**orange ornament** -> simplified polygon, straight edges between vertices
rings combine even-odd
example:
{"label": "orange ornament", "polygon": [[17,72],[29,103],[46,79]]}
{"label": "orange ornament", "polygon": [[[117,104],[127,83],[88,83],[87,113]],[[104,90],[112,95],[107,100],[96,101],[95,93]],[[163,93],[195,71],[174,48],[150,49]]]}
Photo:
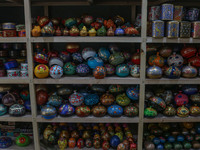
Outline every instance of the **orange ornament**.
{"label": "orange ornament", "polygon": [[68,142],[69,148],[74,148],[76,145],[76,139],[74,138],[70,138]]}

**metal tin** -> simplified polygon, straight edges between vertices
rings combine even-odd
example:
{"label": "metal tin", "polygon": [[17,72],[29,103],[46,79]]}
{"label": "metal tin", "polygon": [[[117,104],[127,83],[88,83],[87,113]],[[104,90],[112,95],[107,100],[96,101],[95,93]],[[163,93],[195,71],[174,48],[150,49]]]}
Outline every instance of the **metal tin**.
{"label": "metal tin", "polygon": [[148,19],[150,21],[159,20],[160,14],[160,6],[152,6],[149,8],[149,12]]}
{"label": "metal tin", "polygon": [[28,63],[21,63],[21,71],[28,71]]}
{"label": "metal tin", "polygon": [[190,37],[191,29],[191,22],[185,21],[181,21],[180,24],[180,37],[183,38],[189,38]]}
{"label": "metal tin", "polygon": [[7,70],[7,76],[10,77],[19,77],[20,75],[20,70],[18,69],[10,69],[12,70]]}
{"label": "metal tin", "polygon": [[20,71],[20,76],[23,77],[28,77],[28,71]]}
{"label": "metal tin", "polygon": [[161,11],[161,20],[173,20],[174,6],[173,4],[162,4]]}
{"label": "metal tin", "polygon": [[17,68],[18,66],[17,61],[9,61],[5,63],[4,62],[4,66],[6,70],[13,68]]}
{"label": "metal tin", "polygon": [[195,8],[191,8],[187,11],[186,18],[187,20],[192,21],[197,21],[199,17],[199,9]]}
{"label": "metal tin", "polygon": [[20,51],[20,56],[22,57],[26,57],[26,49],[25,51],[24,49]]}
{"label": "metal tin", "polygon": [[155,20],[157,21],[153,21],[152,28],[152,37],[157,38],[163,38],[164,36],[164,22],[160,20]]}
{"label": "metal tin", "polygon": [[20,30],[22,31],[18,31],[18,37],[26,37],[26,31],[24,30]]}
{"label": "metal tin", "polygon": [[200,21],[196,21],[192,23],[192,37],[196,39],[200,38],[200,31],[199,33],[200,27]]}
{"label": "metal tin", "polygon": [[0,77],[4,77],[6,74],[5,69],[0,69]]}
{"label": "metal tin", "polygon": [[178,38],[179,36],[179,22],[177,21],[171,21],[167,22],[167,37],[170,38]]}
{"label": "metal tin", "polygon": [[3,37],[16,37],[16,31],[14,30],[4,30],[2,34],[3,34]]}
{"label": "metal tin", "polygon": [[183,6],[174,6],[174,20],[179,21],[181,21],[183,17]]}
{"label": "metal tin", "polygon": [[9,23],[3,23],[2,25],[2,29],[5,30],[11,30],[16,29],[15,23],[7,22]]}
{"label": "metal tin", "polygon": [[20,31],[25,29],[25,25],[23,24],[19,24],[17,25],[16,26],[16,31]]}

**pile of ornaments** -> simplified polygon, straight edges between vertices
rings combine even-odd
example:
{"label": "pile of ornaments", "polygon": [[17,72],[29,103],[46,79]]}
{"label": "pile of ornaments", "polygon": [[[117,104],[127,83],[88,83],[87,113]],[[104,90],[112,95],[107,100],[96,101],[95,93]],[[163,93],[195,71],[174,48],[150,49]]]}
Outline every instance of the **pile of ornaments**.
{"label": "pile of ornaments", "polygon": [[[125,87],[120,85],[110,85],[109,87],[105,85],[92,85],[88,86],[84,85],[75,85],[67,86],[57,85],[57,87],[48,87],[54,90],[49,90],[43,85],[38,85],[36,88],[36,100],[38,105],[41,110],[41,114],[43,118],[47,119],[51,119],[57,116],[57,114],[64,117],[71,116],[75,114],[80,117],[86,117],[92,114],[93,116],[98,117],[102,117],[107,114],[112,117],[119,117],[123,115],[123,114],[128,117],[134,117],[138,115],[138,107],[139,93],[138,86]],[[73,89],[77,89],[74,91],[73,93]]]}
{"label": "pile of ornaments", "polygon": [[73,124],[68,124],[64,123],[56,124],[57,123],[46,126],[46,127],[43,131],[43,142],[47,146],[52,147],[58,144],[58,147],[62,150],[63,150],[68,147],[69,148],[73,148],[78,147],[79,149],[83,149],[84,147],[97,149],[102,148],[103,150],[107,150],[111,148],[119,150],[135,150],[137,149],[136,140],[136,139],[133,134],[128,125],[129,124],[101,124],[103,123],[97,124],[79,124],[81,123]]}
{"label": "pile of ornaments", "polygon": [[[35,65],[34,73],[37,78],[45,78],[49,76],[49,73],[52,78],[56,79],[60,78],[64,75],[69,76],[77,74],[82,77],[86,76],[93,73],[93,76],[97,79],[103,79],[106,75],[111,76],[115,74],[120,77],[126,77],[130,75],[138,78],[140,74],[140,66],[139,68],[140,60],[140,56],[139,49],[136,53],[132,54],[126,51],[122,51],[119,47],[115,45],[109,45],[108,49],[107,47],[102,47],[97,51],[91,47],[87,47],[80,50],[80,45],[75,43],[70,43],[66,45],[66,51],[57,52],[57,51],[46,52],[44,48],[43,50],[40,45],[37,44],[35,50],[36,52],[34,58],[36,67]],[[50,72],[49,70],[50,67]]]}
{"label": "pile of ornaments", "polygon": [[172,48],[170,47],[160,47],[158,52],[154,55],[151,55],[148,59],[148,63],[149,67],[147,69],[147,77],[153,79],[158,79],[164,76],[164,77],[172,79],[177,79],[181,77],[181,76],[185,78],[194,78],[198,76],[198,72],[197,70],[200,66],[200,61],[199,50],[194,46],[188,45],[184,45],[183,48],[181,44],[177,47]]}
{"label": "pile of ornaments", "polygon": [[107,19],[102,18],[98,18],[94,19],[92,16],[86,15],[79,18],[72,18],[64,19],[62,20],[57,18],[53,18],[51,19],[46,16],[40,17],[38,17],[37,21],[34,26],[32,30],[32,35],[33,37],[42,36],[90,36],[125,36],[123,35],[132,36],[137,36],[139,35],[139,31],[135,28],[134,29],[133,24],[128,23],[130,22],[125,22],[124,18],[120,16],[115,16],[114,18],[106,20]]}
{"label": "pile of ornaments", "polygon": [[16,86],[1,86],[0,89],[0,98],[1,102],[0,107],[0,116],[2,116],[8,113],[12,116],[21,116],[25,115],[26,111],[31,111],[30,101],[30,97],[28,89],[28,85],[20,85]]}
{"label": "pile of ornaments", "polygon": [[0,45],[1,48],[0,53],[0,77],[3,77],[7,75],[9,77],[28,77],[28,65],[26,62],[26,45],[24,44],[9,44],[5,43]]}
{"label": "pile of ornaments", "polygon": [[145,118],[146,117],[152,118],[155,117],[160,113],[168,117],[176,116],[181,117],[196,116],[200,116],[200,100],[199,87],[196,85],[182,85],[178,86],[170,85],[166,86],[162,85],[163,86],[151,86],[147,88],[145,96],[146,107],[144,111]]}
{"label": "pile of ornaments", "polygon": [[173,123],[169,124],[165,123],[155,124],[147,124],[145,125],[144,138],[144,146],[145,150],[156,150],[154,149],[163,150],[170,150],[174,149],[179,150],[185,149],[183,150],[190,149],[200,149],[200,124],[198,123],[191,123],[185,122],[183,123]]}
{"label": "pile of ornaments", "polygon": [[[24,147],[28,146],[31,142],[31,140],[29,136],[24,134],[20,134],[20,135],[16,137],[15,142],[16,145],[20,147]],[[12,139],[9,137],[2,137],[1,135],[0,140],[0,148],[5,149],[5,148],[9,148],[10,146],[14,145]]]}

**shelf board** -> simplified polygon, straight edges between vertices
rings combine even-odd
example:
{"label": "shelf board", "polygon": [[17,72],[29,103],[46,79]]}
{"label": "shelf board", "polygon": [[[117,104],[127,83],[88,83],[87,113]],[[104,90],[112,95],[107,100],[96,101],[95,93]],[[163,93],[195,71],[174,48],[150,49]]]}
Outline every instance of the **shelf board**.
{"label": "shelf board", "polygon": [[36,84],[140,84],[140,80],[139,78],[127,77],[123,78],[117,77],[106,77],[103,79],[96,79],[93,77],[84,77],[74,76],[72,77],[68,76],[64,76],[66,77],[62,77],[59,79],[55,79],[48,77],[50,78],[38,79],[36,78],[32,81]]}
{"label": "shelf board", "polygon": [[29,78],[25,77],[12,77],[14,78],[6,77],[0,77],[0,84],[28,84],[29,82]]}
{"label": "shelf board", "polygon": [[170,122],[200,122],[200,118],[199,117],[195,117],[191,116],[183,118],[176,116],[172,117],[168,117],[164,116],[161,114],[160,113],[157,117],[153,118],[144,118],[143,122],[146,123],[155,123]]}
{"label": "shelf board", "polygon": [[64,117],[58,116],[50,120],[45,119],[40,115],[38,115],[36,119],[37,122],[61,122],[78,123],[87,123],[85,122],[90,123],[117,123],[115,122],[120,123],[137,123],[139,122],[139,118],[137,117],[128,117],[124,116],[118,117],[112,117],[108,116],[100,117],[96,117],[92,116],[84,117],[73,116],[69,117]]}
{"label": "shelf board", "polygon": [[200,43],[200,39],[186,38],[181,38],[173,39],[169,39],[165,37],[163,38],[159,38],[147,37],[147,43]]}
{"label": "shelf board", "polygon": [[145,80],[145,84],[200,84],[200,78],[186,78],[174,79],[163,78],[159,79],[147,79]]}
{"label": "shelf board", "polygon": [[26,37],[0,37],[0,43],[23,43],[27,42],[27,41]]}
{"label": "shelf board", "polygon": [[5,149],[10,150],[35,150],[34,145],[34,141],[31,141],[33,142],[29,145],[24,147],[17,146],[15,143],[15,141],[13,141],[13,145],[8,148]]}
{"label": "shelf board", "polygon": [[88,37],[75,36],[77,37],[69,36],[53,36],[51,37],[31,37],[31,42],[35,43],[54,42],[58,43],[61,42],[77,42],[98,43],[129,43],[138,43],[142,42],[141,37],[129,37],[125,36],[121,37],[119,36],[110,37],[106,36],[102,37],[98,36],[93,37],[87,36]]}
{"label": "shelf board", "polygon": [[29,112],[29,114],[25,114],[24,116],[15,117],[11,116],[8,114],[1,116],[0,117],[0,121],[6,121],[21,122],[32,122],[32,116]]}

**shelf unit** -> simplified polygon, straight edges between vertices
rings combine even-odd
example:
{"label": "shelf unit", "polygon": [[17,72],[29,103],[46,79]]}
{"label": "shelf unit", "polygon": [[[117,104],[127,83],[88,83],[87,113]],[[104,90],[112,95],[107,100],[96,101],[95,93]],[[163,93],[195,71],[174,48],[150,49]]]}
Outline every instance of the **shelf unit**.
{"label": "shelf unit", "polygon": [[[186,38],[184,39],[179,38],[177,39],[166,39],[168,38],[155,39],[151,37],[147,37],[146,33],[147,27],[147,11],[148,1],[149,1],[149,5],[156,5],[167,2],[173,1],[175,0],[101,0],[75,0],[77,1],[69,0],[63,0],[54,2],[52,1],[28,0],[4,0],[4,2],[0,4],[0,6],[24,6],[25,21],[26,29],[26,37],[22,38],[18,37],[10,38],[0,38],[0,43],[26,43],[27,49],[27,56],[29,68],[29,78],[13,78],[11,79],[6,77],[4,78],[0,78],[0,84],[29,84],[30,95],[31,101],[31,105],[32,115],[29,114],[22,117],[11,117],[7,115],[0,117],[0,121],[32,122],[33,126],[34,144],[34,150],[41,150],[40,141],[38,127],[38,123],[51,122],[79,122],[86,123],[84,122],[93,123],[97,122],[100,123],[138,123],[138,150],[143,150],[143,127],[144,123],[173,122],[195,122],[200,121],[200,119],[195,117],[182,118],[174,117],[170,118],[164,117],[160,115],[154,119],[150,119],[144,118],[144,110],[145,90],[145,86],[149,84],[200,84],[200,78],[188,79],[183,79],[183,78],[172,80],[163,78],[155,80],[156,79],[146,79],[145,70],[146,72],[146,43],[200,43],[199,39]],[[104,79],[98,80],[93,77],[64,77],[60,79],[51,79],[53,78],[40,79],[34,78],[33,73],[33,44],[38,42],[43,43],[60,43],[64,42],[95,43],[140,43],[141,53],[140,78],[136,78],[128,77],[124,78],[116,77],[107,77]],[[99,118],[91,116],[84,118],[74,116],[70,117],[61,117],[59,116],[51,120],[46,120],[41,117],[41,115],[37,115],[37,109],[35,96],[35,85],[39,84],[140,84],[139,116],[134,118],[130,118],[123,116],[118,118],[114,118],[107,116]],[[48,15],[48,6],[77,6],[75,5],[89,6],[93,4],[96,5],[127,5],[131,6],[132,13],[131,11],[132,19],[134,20],[136,13],[136,6],[141,6],[142,18],[142,22],[141,37],[71,37],[67,36],[57,37],[31,37],[31,6],[40,6],[44,7],[44,15]],[[181,4],[187,4],[190,2],[187,0],[177,0],[176,3]],[[197,0],[193,0],[196,4],[200,5],[200,4]],[[15,145],[12,148],[16,149]]]}

